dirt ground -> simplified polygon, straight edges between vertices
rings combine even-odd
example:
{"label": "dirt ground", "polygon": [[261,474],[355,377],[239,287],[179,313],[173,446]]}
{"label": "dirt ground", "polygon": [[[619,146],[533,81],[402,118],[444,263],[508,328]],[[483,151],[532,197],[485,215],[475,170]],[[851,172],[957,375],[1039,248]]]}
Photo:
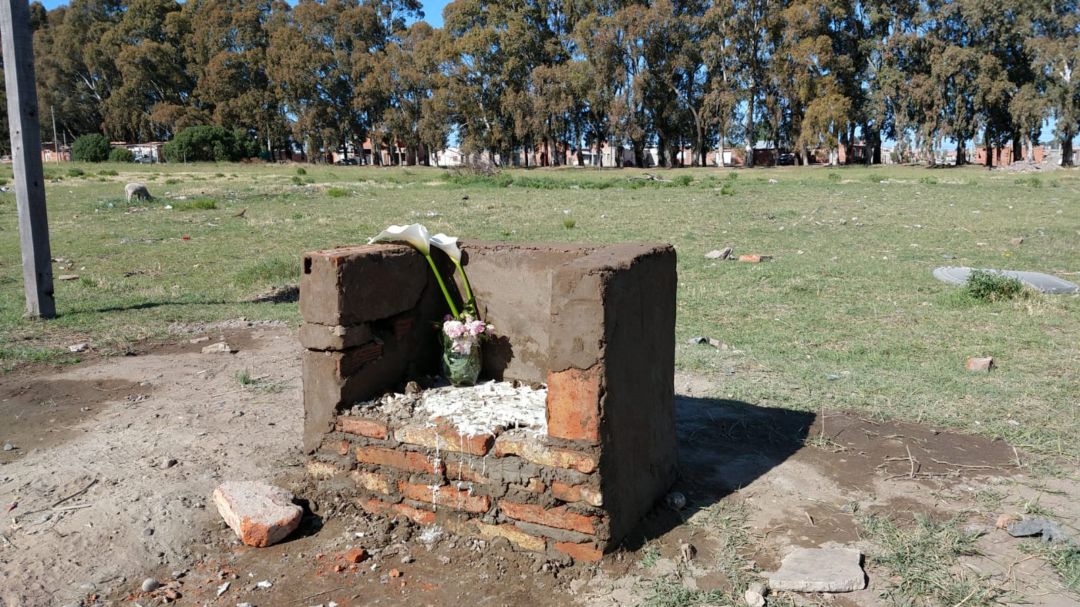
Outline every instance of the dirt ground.
{"label": "dirt ground", "polygon": [[[96,357],[63,369],[31,368],[0,377],[0,441],[14,448],[0,452],[0,506],[5,512],[0,534],[0,606],[77,605],[276,605],[630,605],[654,602],[660,582],[697,594],[730,588],[732,571],[724,568],[735,528],[750,541],[734,549],[746,573],[773,570],[792,548],[843,545],[875,552],[856,520],[868,513],[883,513],[903,522],[922,512],[940,520],[956,519],[980,535],[977,555],[964,557],[958,566],[1000,589],[1001,602],[1051,606],[1080,604],[1045,561],[1022,550],[1024,543],[993,527],[1001,513],[1052,512],[1076,538],[1080,489],[1075,468],[1056,475],[1032,474],[1024,454],[997,440],[957,435],[911,424],[879,422],[840,412],[805,413],[710,398],[721,386],[699,377],[677,376],[681,473],[676,489],[688,498],[683,510],[658,509],[625,547],[597,566],[567,565],[498,545],[368,518],[342,499],[315,493],[305,480],[299,447],[302,421],[299,348],[294,331],[282,325],[233,321],[209,326],[176,327],[174,343],[137,346],[129,357]],[[208,499],[215,486],[226,479],[271,481],[292,489],[307,510],[300,530],[284,543],[264,549],[246,548],[224,525]],[[795,604],[879,605],[895,578],[868,557],[869,589],[844,595],[769,596]],[[238,352],[202,354],[202,347],[223,340]],[[349,563],[342,555],[358,546],[368,553],[360,563]],[[139,589],[147,576],[166,584],[150,594]]]}

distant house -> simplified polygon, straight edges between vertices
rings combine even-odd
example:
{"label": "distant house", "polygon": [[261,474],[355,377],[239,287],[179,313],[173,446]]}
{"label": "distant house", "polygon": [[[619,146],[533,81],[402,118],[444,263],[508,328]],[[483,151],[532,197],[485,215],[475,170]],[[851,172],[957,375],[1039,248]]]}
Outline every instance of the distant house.
{"label": "distant house", "polygon": [[[989,149],[994,166],[1003,166],[1025,161],[1026,150],[1022,150],[1020,156],[1014,157],[1014,150],[1011,142],[1002,147]],[[971,162],[985,166],[987,159],[987,147],[977,146]],[[1046,150],[1042,144],[1033,147],[1034,163],[1042,163],[1046,156]]]}
{"label": "distant house", "polygon": [[54,163],[71,161],[71,151],[69,146],[59,145],[52,143],[41,143],[42,163]]}
{"label": "distant house", "polygon": [[113,148],[124,148],[132,152],[136,162],[142,162],[155,163],[164,162],[164,156],[163,152],[164,142],[152,141],[154,142],[128,143],[120,141],[109,143]]}
{"label": "distant house", "polygon": [[448,147],[442,150],[433,151],[433,164],[438,167],[449,168],[462,166],[465,162],[465,155],[458,147]]}

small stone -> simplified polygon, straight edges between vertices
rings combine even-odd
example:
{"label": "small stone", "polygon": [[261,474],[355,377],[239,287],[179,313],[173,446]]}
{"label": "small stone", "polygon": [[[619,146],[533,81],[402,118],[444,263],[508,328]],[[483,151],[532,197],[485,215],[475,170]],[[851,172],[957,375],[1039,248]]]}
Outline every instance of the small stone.
{"label": "small stone", "polygon": [[57,280],[64,281],[71,281],[79,279],[79,275],[71,274],[61,275],[57,276]]}
{"label": "small stone", "polygon": [[250,546],[265,547],[281,541],[299,526],[303,511],[301,507],[292,503],[294,495],[286,490],[261,482],[239,481],[228,481],[219,486],[213,493],[213,499],[222,517],[243,543]]}
{"label": "small stone", "polygon": [[744,599],[748,607],[764,607],[766,602],[762,593],[749,588],[744,594]]}
{"label": "small stone", "polygon": [[154,534],[155,530],[152,528],[145,528],[144,531],[144,535],[147,536],[151,536]]}
{"label": "small stone", "polygon": [[271,588],[273,584],[268,580],[264,580],[257,583],[256,587],[260,589],[267,589]]}
{"label": "small stone", "polygon": [[966,360],[966,370],[974,372],[988,372],[996,366],[993,357],[973,357]]}
{"label": "small stone", "polygon": [[189,343],[195,344],[209,341],[210,337],[208,336],[202,336],[194,338],[193,338],[189,340]]}
{"label": "small stone", "polygon": [[798,549],[784,558],[778,571],[767,574],[769,589],[776,591],[812,592],[850,592],[866,588],[866,577],[861,566],[862,554],[859,550],[839,548],[841,549]]}
{"label": "small stone", "polygon": [[415,559],[410,555],[406,555],[402,557],[400,562],[403,564],[408,564],[413,563]]}
{"label": "small stone", "polygon": [[709,252],[705,254],[705,258],[710,259],[726,260],[730,257],[733,251],[732,247],[726,247],[719,250],[714,250]]}
{"label": "small stone", "polygon": [[162,585],[154,578],[147,578],[141,583],[141,588],[143,592],[151,592],[155,590]]}
{"label": "small stone", "polygon": [[15,449],[14,445],[13,444],[9,442],[5,442],[3,445],[3,450],[6,451],[11,451]]}
{"label": "small stone", "polygon": [[231,582],[225,582],[219,586],[216,591],[216,596],[219,597],[225,593],[229,589]]}
{"label": "small stone", "polygon": [[451,557],[445,556],[444,555],[438,557],[439,562],[443,565],[450,565],[452,561]]}
{"label": "small stone", "polygon": [[202,348],[201,352],[205,354],[216,353],[236,353],[238,350],[232,347],[226,342],[217,342],[217,343],[206,346]]}
{"label": "small stone", "polygon": [[68,346],[68,350],[73,353],[79,353],[84,352],[89,349],[89,344],[85,342],[82,342]]}
{"label": "small stone", "polygon": [[360,563],[367,556],[366,551],[362,548],[355,548],[345,552],[344,559],[348,562],[354,564]]}
{"label": "small stone", "polygon": [[163,469],[167,469],[172,467],[177,464],[177,460],[173,458],[166,457],[161,460],[160,467]]}
{"label": "small stone", "polygon": [[397,578],[402,576],[402,575],[401,571],[395,568],[389,571],[389,576],[392,578]]}
{"label": "small stone", "polygon": [[687,501],[685,496],[679,492],[670,492],[665,499],[665,503],[669,509],[676,510],[676,511],[681,510],[686,506]]}
{"label": "small stone", "polygon": [[1022,245],[1025,241],[1023,237],[1017,237],[1010,240],[1011,245],[1016,246]]}
{"label": "small stone", "polygon": [[1018,520],[1015,516],[1008,514],[1002,514],[997,518],[995,526],[998,529],[1006,529],[1012,523]]}

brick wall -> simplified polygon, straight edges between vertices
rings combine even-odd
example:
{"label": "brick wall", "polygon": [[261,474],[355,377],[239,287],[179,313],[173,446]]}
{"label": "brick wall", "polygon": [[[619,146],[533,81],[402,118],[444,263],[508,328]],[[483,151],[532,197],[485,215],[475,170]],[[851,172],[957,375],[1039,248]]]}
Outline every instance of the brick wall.
{"label": "brick wall", "polygon": [[437,322],[446,311],[423,258],[408,247],[392,245],[346,248],[305,254],[301,293],[301,340],[304,346],[305,449],[312,454],[308,469],[327,489],[350,495],[364,511],[487,538],[503,537],[518,548],[593,562],[623,539],[674,483],[676,466],[673,383],[676,270],[674,249],[656,245],[618,245],[595,247],[470,242],[461,246],[483,317],[496,326],[497,340],[485,344],[484,376],[547,382],[547,435],[516,428],[470,438],[445,423],[399,418],[368,408],[362,417],[345,412],[357,401],[372,398],[438,366]]}

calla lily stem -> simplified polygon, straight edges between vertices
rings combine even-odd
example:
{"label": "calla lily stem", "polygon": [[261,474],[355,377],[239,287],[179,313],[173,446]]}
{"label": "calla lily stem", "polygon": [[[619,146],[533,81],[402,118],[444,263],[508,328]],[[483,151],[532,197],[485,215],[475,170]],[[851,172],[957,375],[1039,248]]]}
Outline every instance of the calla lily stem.
{"label": "calla lily stem", "polygon": [[466,306],[474,315],[479,313],[476,309],[475,298],[472,292],[470,284],[464,269],[459,261],[453,260],[462,277],[467,301]]}
{"label": "calla lily stem", "polygon": [[430,266],[444,296],[450,308],[452,316],[456,319],[460,319],[460,315],[436,266],[431,256],[429,255],[424,255]]}

